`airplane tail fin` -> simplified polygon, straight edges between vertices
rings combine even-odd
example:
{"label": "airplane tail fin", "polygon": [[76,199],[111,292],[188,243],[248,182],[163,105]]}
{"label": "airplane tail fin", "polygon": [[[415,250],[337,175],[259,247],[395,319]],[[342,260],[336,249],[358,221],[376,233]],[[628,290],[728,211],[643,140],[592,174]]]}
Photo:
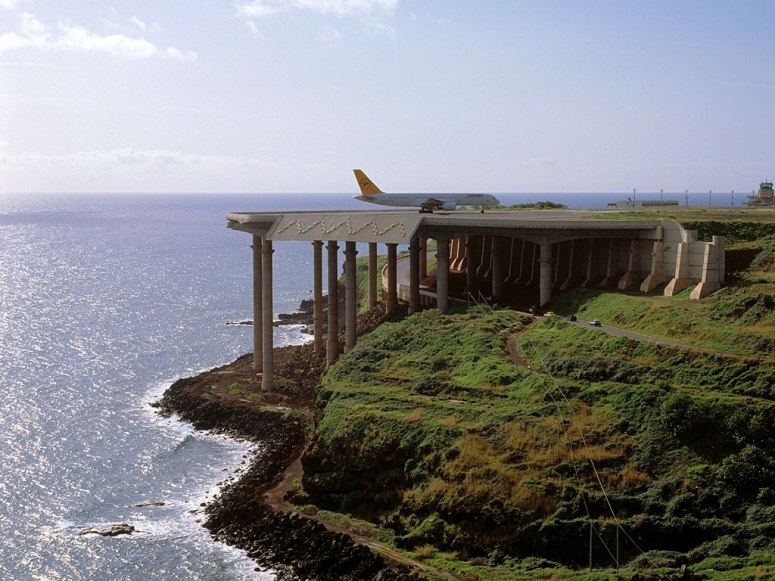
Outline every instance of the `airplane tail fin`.
{"label": "airplane tail fin", "polygon": [[378,194],[383,193],[366,175],[364,172],[359,169],[353,169],[354,173],[362,194],[365,195]]}

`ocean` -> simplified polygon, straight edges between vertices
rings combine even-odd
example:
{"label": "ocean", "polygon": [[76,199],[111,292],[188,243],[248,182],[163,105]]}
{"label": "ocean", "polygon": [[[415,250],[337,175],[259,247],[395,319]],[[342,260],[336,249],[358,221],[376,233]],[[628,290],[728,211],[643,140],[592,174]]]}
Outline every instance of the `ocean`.
{"label": "ocean", "polygon": [[[197,580],[272,579],[271,571],[259,573],[244,553],[213,541],[199,523],[202,502],[217,491],[217,484],[238,469],[247,445],[197,432],[178,420],[160,418],[149,405],[175,380],[230,361],[251,350],[252,328],[226,324],[252,318],[250,236],[226,229],[225,213],[236,211],[357,209],[365,207],[347,194],[293,195],[0,195],[0,495],[0,579],[90,580],[123,579]],[[275,312],[290,312],[311,295],[311,247],[307,242],[274,245]],[[620,196],[605,194],[498,195],[504,203],[550,200],[574,207],[601,207]],[[110,538],[81,532],[124,521],[138,529],[133,535]],[[304,341],[299,327],[276,328],[275,345]]]}

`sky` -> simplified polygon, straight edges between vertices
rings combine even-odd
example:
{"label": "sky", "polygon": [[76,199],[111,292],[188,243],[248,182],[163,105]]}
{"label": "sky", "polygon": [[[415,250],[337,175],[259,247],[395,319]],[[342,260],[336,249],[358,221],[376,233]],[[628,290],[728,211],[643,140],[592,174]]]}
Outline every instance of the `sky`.
{"label": "sky", "polygon": [[277,192],[356,192],[352,169],[361,168],[386,192],[673,192],[751,192],[763,179],[775,177],[775,1],[767,0],[426,0],[0,0],[0,192]]}

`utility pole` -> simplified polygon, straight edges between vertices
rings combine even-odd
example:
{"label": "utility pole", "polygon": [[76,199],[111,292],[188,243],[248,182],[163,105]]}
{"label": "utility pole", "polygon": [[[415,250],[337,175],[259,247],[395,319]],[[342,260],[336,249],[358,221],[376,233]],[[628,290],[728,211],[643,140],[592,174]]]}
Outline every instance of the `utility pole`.
{"label": "utility pole", "polygon": [[713,205],[712,204],[712,190],[709,190],[709,206]]}
{"label": "utility pole", "polygon": [[663,199],[663,190],[661,187],[660,192],[660,201],[664,200]]}
{"label": "utility pole", "polygon": [[734,206],[734,190],[732,190],[731,193],[731,205]]}
{"label": "utility pole", "polygon": [[688,206],[688,189],[686,189],[685,192],[685,206],[689,207]]}

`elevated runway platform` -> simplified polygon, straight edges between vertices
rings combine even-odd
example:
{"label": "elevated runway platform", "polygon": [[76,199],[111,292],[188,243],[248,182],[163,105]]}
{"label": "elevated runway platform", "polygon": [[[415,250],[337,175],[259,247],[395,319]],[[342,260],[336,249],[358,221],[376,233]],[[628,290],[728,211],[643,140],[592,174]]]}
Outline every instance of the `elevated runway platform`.
{"label": "elevated runway platform", "polygon": [[[428,286],[421,301],[420,280],[430,278],[427,269],[427,240],[436,240],[436,273],[430,273],[437,308],[445,313],[450,303],[450,294],[477,293],[502,304],[549,304],[554,293],[582,286],[623,290],[635,287],[649,293],[664,284],[664,294],[670,296],[695,283],[691,298],[698,299],[719,288],[724,279],[724,237],[714,236],[712,242],[698,242],[696,232],[686,230],[673,220],[611,220],[611,210],[490,211],[486,213],[458,211],[423,214],[415,210],[385,211],[267,212],[235,212],[227,214],[228,228],[253,235],[253,245],[255,346],[254,367],[264,372],[264,384],[271,387],[272,295],[272,244],[287,241],[308,241],[312,242],[315,315],[315,350],[321,353],[325,350],[329,363],[337,359],[341,347],[338,341],[338,306],[339,242],[345,242],[345,352],[354,347],[356,310],[355,261],[357,242],[369,244],[369,303],[377,305],[377,245],[386,244],[387,264],[381,276],[386,312],[396,309],[400,284],[396,277],[397,246],[406,244],[409,249],[409,284],[400,297],[408,296],[409,310],[414,313],[428,303]],[[327,245],[328,289],[328,332],[325,348],[323,344],[322,247]]]}

